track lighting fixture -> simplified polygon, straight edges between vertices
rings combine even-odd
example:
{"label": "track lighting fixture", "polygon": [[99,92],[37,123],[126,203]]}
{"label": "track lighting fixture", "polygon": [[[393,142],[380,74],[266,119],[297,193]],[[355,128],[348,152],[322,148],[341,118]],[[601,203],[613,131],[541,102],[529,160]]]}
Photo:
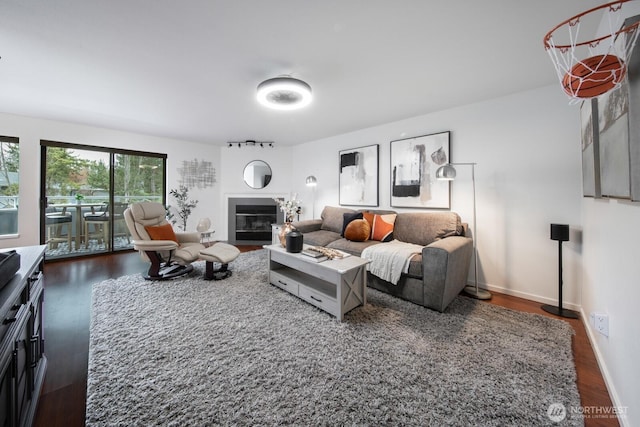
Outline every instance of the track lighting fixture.
{"label": "track lighting fixture", "polygon": [[228,147],[230,148],[236,145],[239,149],[243,146],[259,146],[262,148],[268,147],[273,148],[275,145],[275,143],[271,141],[262,141],[250,140],[246,140],[244,141],[231,141],[227,142]]}

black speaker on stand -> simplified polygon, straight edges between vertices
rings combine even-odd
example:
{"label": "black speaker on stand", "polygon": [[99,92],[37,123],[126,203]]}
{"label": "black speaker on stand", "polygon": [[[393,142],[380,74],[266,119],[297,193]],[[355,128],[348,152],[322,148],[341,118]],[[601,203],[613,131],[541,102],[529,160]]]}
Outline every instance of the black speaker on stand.
{"label": "black speaker on stand", "polygon": [[562,303],[563,299],[562,294],[563,283],[562,274],[562,241],[569,241],[569,225],[563,224],[551,224],[551,240],[555,240],[558,241],[559,271],[559,293],[558,306],[546,305],[541,305],[543,310],[552,314],[567,318],[579,318],[579,314],[577,312],[563,308]]}

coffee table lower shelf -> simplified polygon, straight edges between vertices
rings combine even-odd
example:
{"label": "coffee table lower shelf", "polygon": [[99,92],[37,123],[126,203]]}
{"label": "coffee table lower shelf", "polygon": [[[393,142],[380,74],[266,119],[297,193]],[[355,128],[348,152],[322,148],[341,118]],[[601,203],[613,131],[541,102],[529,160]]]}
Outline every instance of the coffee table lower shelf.
{"label": "coffee table lower shelf", "polygon": [[270,283],[333,315],[342,321],[345,313],[359,306],[366,304],[366,267],[367,261],[358,257],[352,256],[339,260],[330,260],[318,263],[309,259],[304,255],[288,253],[279,245],[266,245],[269,256],[269,279]]}

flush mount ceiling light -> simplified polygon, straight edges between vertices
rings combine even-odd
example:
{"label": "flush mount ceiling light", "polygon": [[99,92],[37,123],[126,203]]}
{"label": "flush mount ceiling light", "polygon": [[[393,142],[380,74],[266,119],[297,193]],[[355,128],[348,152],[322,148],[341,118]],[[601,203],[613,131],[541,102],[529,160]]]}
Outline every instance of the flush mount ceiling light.
{"label": "flush mount ceiling light", "polygon": [[303,81],[290,77],[278,77],[266,80],[259,84],[257,88],[257,99],[260,104],[269,108],[280,110],[293,110],[302,108],[310,104],[312,100],[311,87]]}

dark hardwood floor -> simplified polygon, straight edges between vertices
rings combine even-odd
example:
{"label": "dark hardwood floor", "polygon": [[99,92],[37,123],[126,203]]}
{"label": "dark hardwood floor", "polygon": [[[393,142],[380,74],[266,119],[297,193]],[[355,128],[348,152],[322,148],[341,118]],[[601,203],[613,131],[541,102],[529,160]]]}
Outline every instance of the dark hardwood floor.
{"label": "dark hardwood floor", "polygon": [[[38,407],[34,425],[40,427],[67,427],[84,426],[89,334],[92,284],[110,278],[146,271],[148,265],[137,253],[128,252],[111,255],[106,255],[70,261],[49,262],[45,266],[45,306],[44,311],[45,333],[45,350],[48,360],[48,369]],[[584,407],[611,407],[612,404],[584,327],[580,320],[562,319],[570,322],[576,333],[573,340],[573,354],[575,359],[581,402]],[[495,293],[490,303],[516,310],[556,317],[543,311],[537,302]],[[617,419],[585,418],[585,426],[619,426]],[[239,247],[242,251],[255,250],[258,246]]]}

